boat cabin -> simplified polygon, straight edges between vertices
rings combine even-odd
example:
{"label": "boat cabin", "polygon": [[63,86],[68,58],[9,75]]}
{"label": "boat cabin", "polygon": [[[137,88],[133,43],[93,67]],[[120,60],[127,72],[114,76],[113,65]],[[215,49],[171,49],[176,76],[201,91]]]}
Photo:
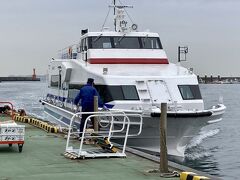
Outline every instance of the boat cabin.
{"label": "boat cabin", "polygon": [[168,60],[164,51],[159,37],[157,33],[137,32],[124,33],[112,32],[96,32],[92,33],[88,33],[83,35],[81,39],[79,44],[78,51],[80,54],[80,59],[87,61],[91,64],[168,64]]}

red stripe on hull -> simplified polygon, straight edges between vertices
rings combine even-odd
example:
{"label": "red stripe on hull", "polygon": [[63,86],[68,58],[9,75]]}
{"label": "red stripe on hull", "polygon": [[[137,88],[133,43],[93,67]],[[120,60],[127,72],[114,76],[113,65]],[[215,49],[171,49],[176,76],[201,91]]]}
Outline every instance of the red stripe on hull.
{"label": "red stripe on hull", "polygon": [[24,141],[0,141],[0,144],[24,144]]}
{"label": "red stripe on hull", "polygon": [[91,64],[169,64],[168,59],[164,58],[92,58],[87,61]]}

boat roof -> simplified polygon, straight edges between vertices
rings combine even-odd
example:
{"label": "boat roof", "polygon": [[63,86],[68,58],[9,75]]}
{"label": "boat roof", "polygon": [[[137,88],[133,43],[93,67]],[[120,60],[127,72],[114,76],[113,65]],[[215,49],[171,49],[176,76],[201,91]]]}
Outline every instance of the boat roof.
{"label": "boat roof", "polygon": [[148,32],[123,32],[107,31],[102,31],[97,32],[89,32],[83,35],[82,37],[85,38],[83,37],[94,36],[101,36],[99,35],[104,36],[121,36],[125,35],[123,36],[142,37],[159,37],[159,34],[158,33]]}

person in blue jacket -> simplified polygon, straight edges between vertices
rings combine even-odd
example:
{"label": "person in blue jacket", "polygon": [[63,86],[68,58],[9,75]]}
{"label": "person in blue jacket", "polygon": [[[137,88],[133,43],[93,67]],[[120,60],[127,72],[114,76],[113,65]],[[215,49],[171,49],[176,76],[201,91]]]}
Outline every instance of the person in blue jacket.
{"label": "person in blue jacket", "polygon": [[[87,84],[83,86],[80,90],[78,94],[74,100],[74,104],[77,106],[81,99],[82,112],[93,112],[94,110],[94,96],[98,96],[98,101],[99,107],[102,107],[103,105],[98,92],[97,92],[96,88],[93,87],[94,83],[94,79],[88,77]],[[81,137],[83,130],[85,122],[85,120],[92,114],[83,114],[82,117],[80,125],[80,137]],[[92,124],[94,124],[93,119],[92,117],[91,122],[92,120]]]}

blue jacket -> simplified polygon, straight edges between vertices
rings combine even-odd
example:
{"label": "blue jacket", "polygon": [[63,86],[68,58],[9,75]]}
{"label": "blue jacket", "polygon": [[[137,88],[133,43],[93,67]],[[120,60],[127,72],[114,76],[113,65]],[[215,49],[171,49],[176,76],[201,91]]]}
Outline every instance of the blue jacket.
{"label": "blue jacket", "polygon": [[80,90],[80,91],[74,100],[74,104],[77,105],[81,99],[81,101],[82,111],[92,112],[94,111],[94,96],[98,96],[98,101],[99,107],[102,107],[103,105],[98,92],[97,91],[91,84],[85,84]]}

